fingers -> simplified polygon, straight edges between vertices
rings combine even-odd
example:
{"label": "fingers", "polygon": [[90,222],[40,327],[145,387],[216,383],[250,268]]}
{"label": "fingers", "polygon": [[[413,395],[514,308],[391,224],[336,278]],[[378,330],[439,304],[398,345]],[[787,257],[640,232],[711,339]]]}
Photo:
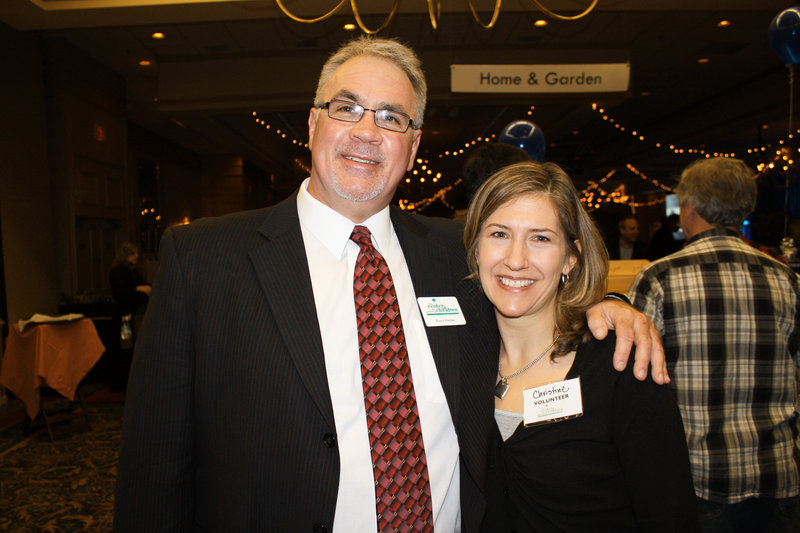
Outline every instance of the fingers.
{"label": "fingers", "polygon": [[653,339],[653,346],[651,350],[651,365],[652,379],[658,384],[664,385],[670,383],[671,380],[668,373],[665,353],[660,336],[654,324],[650,323],[651,336]]}
{"label": "fingers", "polygon": [[646,379],[649,365],[652,378],[655,383],[663,385],[670,382],[666,364],[665,352],[659,335],[654,325],[643,314],[634,319],[634,340],[636,347],[634,367],[634,374],[637,379],[642,380]]}
{"label": "fingers", "polygon": [[[616,344],[613,358],[615,370],[621,371],[626,368],[634,342],[636,343],[636,363],[639,364],[639,352],[642,348],[639,343],[642,342],[641,335],[637,337],[636,330],[636,315],[629,306],[626,313],[618,313],[614,315],[615,320],[614,327],[616,334]],[[646,349],[649,351],[649,345]]]}
{"label": "fingers", "polygon": [[587,310],[587,323],[595,338],[602,339],[606,337],[610,328],[616,330],[616,343],[613,358],[614,367],[620,371],[626,369],[632,347],[636,346],[633,371],[636,378],[644,381],[648,374],[648,367],[651,367],[652,380],[658,384],[665,384],[670,382],[663,345],[654,324],[646,316],[629,305],[615,300],[605,300]]}
{"label": "fingers", "polygon": [[653,360],[653,349],[654,345],[651,328],[650,327],[651,323],[645,316],[640,314],[634,319],[634,335],[636,347],[634,367],[634,374],[637,379],[641,380],[645,380],[648,373],[649,367]]}
{"label": "fingers", "polygon": [[604,301],[600,304],[595,305],[589,308],[586,314],[587,320],[587,324],[593,336],[599,340],[603,339],[607,336],[609,329],[609,325],[608,320],[603,311],[604,307],[602,307],[608,303]]}

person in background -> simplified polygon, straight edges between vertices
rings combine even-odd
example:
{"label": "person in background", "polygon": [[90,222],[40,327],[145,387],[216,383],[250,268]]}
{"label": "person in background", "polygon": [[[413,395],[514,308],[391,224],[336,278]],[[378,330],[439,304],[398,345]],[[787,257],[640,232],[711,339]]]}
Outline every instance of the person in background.
{"label": "person in background", "polygon": [[642,241],[638,240],[639,232],[639,223],[633,214],[622,217],[618,222],[618,235],[610,239],[607,245],[609,257],[612,260],[648,259],[649,255],[649,250],[647,244]]}
{"label": "person in background", "polygon": [[[418,57],[411,49],[393,40],[364,37],[345,43],[323,66],[309,118],[310,176],[291,197],[271,207],[202,220],[166,230],[161,240],[159,269],[147,315],[137,341],[126,401],[115,501],[115,531],[124,532],[179,530],[205,531],[354,532],[400,530],[451,532],[476,532],[483,516],[486,455],[493,423],[491,405],[482,393],[492,387],[496,368],[484,354],[499,341],[491,308],[470,280],[460,239],[461,226],[451,220],[419,216],[389,205],[400,181],[413,166],[420,142],[427,88]],[[659,341],[646,318],[622,302],[605,301],[587,311],[593,332],[603,338],[615,322],[618,348],[613,362],[623,365],[635,336],[637,369],[644,379],[650,359],[655,377],[666,382]]]}
{"label": "person in background", "polygon": [[678,251],[682,246],[683,242],[675,238],[675,233],[680,230],[680,218],[678,214],[673,213],[668,216],[663,218],[661,225],[653,234],[649,247],[650,253],[648,258],[652,261]]}
{"label": "person in background", "polygon": [[798,463],[798,389],[797,369],[800,364],[800,278],[785,265],[747,244],[737,230],[756,204],[757,189],[752,171],[742,160],[718,157],[696,162],[683,171],[677,190],[680,206],[681,226],[688,239],[682,250],[645,266],[635,279],[628,293],[632,302],[655,322],[663,339],[686,434],[703,532],[800,532],[800,469]]}
{"label": "person in background", "polygon": [[689,462],[680,414],[670,391],[649,380],[638,382],[631,369],[619,374],[607,362],[615,346],[612,335],[600,341],[590,335],[584,311],[603,299],[608,262],[600,233],[582,206],[571,179],[556,164],[529,162],[511,165],[496,173],[478,190],[469,209],[463,238],[471,273],[494,306],[500,334],[498,369],[494,401],[497,430],[490,451],[487,517],[483,528],[487,533],[516,532],[664,531],[683,533],[698,531]]}
{"label": "person in background", "polygon": [[151,286],[136,269],[139,259],[139,249],[132,242],[124,241],[116,253],[109,275],[109,280],[113,298],[120,310],[120,314],[143,313],[151,291]]}
{"label": "person in background", "polygon": [[530,155],[521,148],[503,143],[493,142],[479,145],[468,157],[464,163],[462,175],[462,185],[466,193],[466,201],[463,209],[457,209],[452,219],[464,223],[469,202],[477,190],[486,180],[490,175],[504,167],[514,163],[532,160]]}
{"label": "person in background", "polygon": [[137,267],[139,260],[139,248],[134,244],[126,240],[120,246],[112,263],[112,267],[109,273],[109,280],[113,298],[116,308],[116,314],[112,317],[114,330],[120,332],[113,341],[113,346],[107,346],[107,351],[111,359],[109,363],[109,389],[114,392],[125,391],[132,360],[132,348],[138,326],[148,304],[151,286],[140,273]]}

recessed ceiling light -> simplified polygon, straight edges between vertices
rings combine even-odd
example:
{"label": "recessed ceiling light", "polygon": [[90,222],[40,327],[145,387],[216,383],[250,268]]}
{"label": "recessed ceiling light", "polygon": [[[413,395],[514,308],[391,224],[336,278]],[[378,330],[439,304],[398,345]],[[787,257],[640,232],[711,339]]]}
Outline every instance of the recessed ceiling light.
{"label": "recessed ceiling light", "polygon": [[640,96],[649,96],[651,94],[650,91],[642,91],[640,94]]}
{"label": "recessed ceiling light", "polygon": [[344,25],[343,28],[348,31],[352,31],[355,30],[356,26],[356,25],[352,23],[348,23]]}
{"label": "recessed ceiling light", "polygon": [[139,66],[146,67],[148,67],[152,65],[152,62],[149,60],[145,59],[138,61]]}
{"label": "recessed ceiling light", "polygon": [[539,19],[534,22],[534,26],[541,27],[548,25],[548,21],[543,19]]}
{"label": "recessed ceiling light", "polygon": [[718,27],[727,27],[731,25],[731,22],[727,20],[720,20],[717,24]]}
{"label": "recessed ceiling light", "polygon": [[161,32],[154,32],[151,36],[153,39],[160,40],[165,38],[165,34]]}
{"label": "recessed ceiling light", "polygon": [[704,57],[702,58],[698,58],[697,61],[699,64],[703,64],[711,62],[709,58]]}

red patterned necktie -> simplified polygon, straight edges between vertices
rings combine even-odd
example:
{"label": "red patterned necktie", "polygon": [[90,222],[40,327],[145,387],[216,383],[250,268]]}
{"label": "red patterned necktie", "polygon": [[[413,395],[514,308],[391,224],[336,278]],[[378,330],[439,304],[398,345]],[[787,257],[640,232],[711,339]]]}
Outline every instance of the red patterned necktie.
{"label": "red patterned necktie", "polygon": [[350,237],[360,248],[354,272],[354,292],[362,379],[375,482],[378,532],[396,531],[433,532],[433,522],[430,486],[420,423],[397,297],[387,263],[379,252],[373,248],[369,229],[364,226],[356,225]]}

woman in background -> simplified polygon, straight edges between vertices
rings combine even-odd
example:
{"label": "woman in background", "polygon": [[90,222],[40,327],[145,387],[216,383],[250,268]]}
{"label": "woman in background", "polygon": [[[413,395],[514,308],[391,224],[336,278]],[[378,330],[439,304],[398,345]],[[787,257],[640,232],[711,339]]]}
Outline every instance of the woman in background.
{"label": "woman in background", "polygon": [[118,353],[112,356],[110,382],[110,390],[115,391],[125,391],[132,358],[132,350],[137,321],[135,317],[140,317],[144,312],[149,299],[151,288],[136,268],[139,260],[139,249],[132,243],[126,240],[121,245],[112,263],[109,278],[113,298],[116,304],[115,329],[120,331],[119,339],[120,345],[109,351]]}
{"label": "woman in background", "polygon": [[500,334],[498,381],[495,391],[496,445],[491,448],[485,531],[585,532],[590,531],[669,531],[685,533],[698,530],[693,489],[680,414],[667,388],[634,379],[631,367],[620,374],[612,365],[615,336],[596,341],[589,333],[585,318],[586,309],[603,298],[608,270],[607,254],[598,230],[581,205],[571,179],[555,164],[524,162],[499,170],[479,189],[468,211],[464,237],[470,268],[495,308]]}
{"label": "woman in background", "polygon": [[121,314],[138,313],[142,312],[148,301],[151,285],[147,283],[136,268],[139,258],[139,249],[132,243],[126,240],[120,247],[112,263],[112,267],[109,274],[109,279],[113,297],[120,309]]}

